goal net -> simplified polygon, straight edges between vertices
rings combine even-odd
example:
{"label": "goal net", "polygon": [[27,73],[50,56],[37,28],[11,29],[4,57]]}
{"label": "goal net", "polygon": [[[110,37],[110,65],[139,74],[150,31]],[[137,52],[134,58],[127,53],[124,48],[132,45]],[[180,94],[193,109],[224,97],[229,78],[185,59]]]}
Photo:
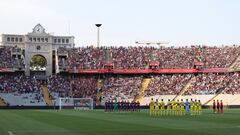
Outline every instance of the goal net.
{"label": "goal net", "polygon": [[73,109],[88,110],[92,110],[93,108],[93,99],[91,98],[59,98],[59,110],[66,109]]}

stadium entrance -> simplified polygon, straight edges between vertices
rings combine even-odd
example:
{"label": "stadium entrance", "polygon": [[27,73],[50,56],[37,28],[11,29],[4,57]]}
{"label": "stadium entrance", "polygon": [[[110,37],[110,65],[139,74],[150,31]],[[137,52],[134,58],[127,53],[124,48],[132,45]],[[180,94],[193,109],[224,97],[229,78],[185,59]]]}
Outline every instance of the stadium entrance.
{"label": "stadium entrance", "polygon": [[[45,77],[52,75],[52,51],[53,45],[51,41],[52,41],[51,35],[45,32],[45,29],[39,24],[33,28],[33,32],[27,34],[26,36],[28,40],[27,41],[25,44],[25,66],[26,64],[25,74],[28,76],[34,74],[38,74],[40,75],[36,75],[39,77],[39,76],[47,78]],[[42,67],[44,63],[44,71],[40,71],[43,69]],[[35,66],[34,69],[31,64],[35,65]],[[35,59],[35,63],[31,60]],[[36,66],[36,64],[38,63],[38,66]],[[39,61],[36,63],[36,60]],[[38,71],[35,70],[37,69]]]}
{"label": "stadium entrance", "polygon": [[35,55],[31,58],[30,65],[30,74],[31,76],[35,76],[38,79],[45,80],[46,78],[46,72],[47,60],[44,56],[37,54],[39,55]]}

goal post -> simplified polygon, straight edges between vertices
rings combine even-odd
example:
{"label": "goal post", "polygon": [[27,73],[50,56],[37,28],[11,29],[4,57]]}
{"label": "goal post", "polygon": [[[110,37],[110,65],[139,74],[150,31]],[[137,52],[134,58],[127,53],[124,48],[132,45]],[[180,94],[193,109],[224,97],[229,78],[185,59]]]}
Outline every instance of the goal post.
{"label": "goal post", "polygon": [[91,98],[59,98],[59,110],[65,109],[69,109],[84,110],[93,110],[93,99]]}

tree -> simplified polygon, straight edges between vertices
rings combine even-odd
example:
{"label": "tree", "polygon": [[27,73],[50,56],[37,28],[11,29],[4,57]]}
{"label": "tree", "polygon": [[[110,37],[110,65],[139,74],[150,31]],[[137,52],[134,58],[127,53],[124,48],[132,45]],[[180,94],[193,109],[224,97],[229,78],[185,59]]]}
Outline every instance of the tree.
{"label": "tree", "polygon": [[39,55],[34,55],[36,56],[33,56],[30,62],[30,67],[35,70],[39,70],[45,68],[47,63],[45,58],[43,56]]}

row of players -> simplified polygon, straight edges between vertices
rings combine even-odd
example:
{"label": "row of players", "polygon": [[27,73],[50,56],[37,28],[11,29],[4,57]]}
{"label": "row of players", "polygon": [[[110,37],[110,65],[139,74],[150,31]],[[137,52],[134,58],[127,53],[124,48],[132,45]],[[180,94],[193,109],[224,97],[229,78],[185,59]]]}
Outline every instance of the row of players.
{"label": "row of players", "polygon": [[128,111],[136,112],[134,111],[139,112],[140,110],[140,102],[133,102],[125,101],[117,102],[116,100],[114,101],[109,101],[105,102],[105,112],[115,112],[113,111],[117,112],[115,111],[120,112],[130,112]]}
{"label": "row of players", "polygon": [[150,107],[150,116],[167,116],[171,115],[176,116],[180,116],[189,114],[192,115],[201,115],[202,113],[202,105],[200,100],[196,100],[194,101],[191,99],[190,103],[187,98],[185,102],[181,98],[181,103],[178,99],[177,101],[168,99],[168,103],[167,101],[166,105],[162,98],[160,102],[159,103],[157,98],[155,103],[152,97],[149,105]]}
{"label": "row of players", "polygon": [[213,101],[213,113],[223,113],[223,104],[222,100],[219,101],[218,99],[216,103],[214,99]]}

